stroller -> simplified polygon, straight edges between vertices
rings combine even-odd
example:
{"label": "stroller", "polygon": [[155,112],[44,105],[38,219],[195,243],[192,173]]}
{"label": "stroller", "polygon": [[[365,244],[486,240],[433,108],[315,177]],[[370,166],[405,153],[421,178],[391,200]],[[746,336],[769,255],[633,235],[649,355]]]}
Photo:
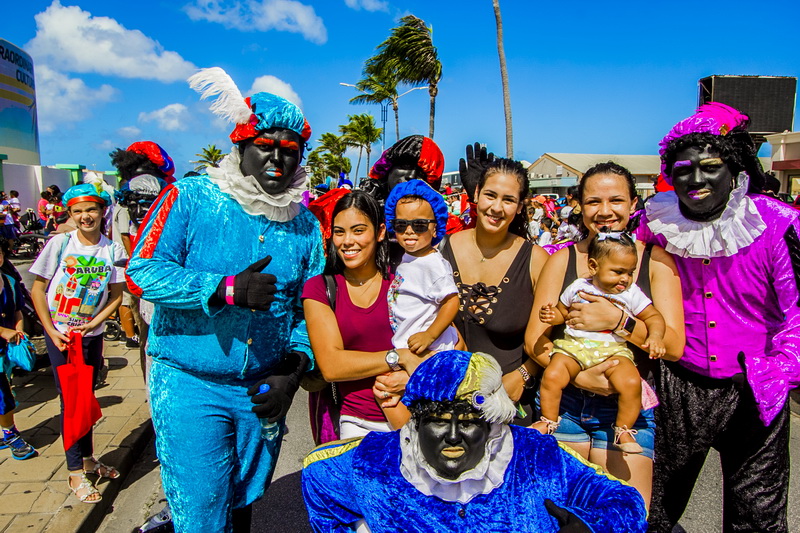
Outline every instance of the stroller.
{"label": "stroller", "polygon": [[22,256],[35,258],[43,248],[47,238],[43,232],[44,228],[36,212],[29,208],[19,219],[20,229],[12,250],[13,256]]}

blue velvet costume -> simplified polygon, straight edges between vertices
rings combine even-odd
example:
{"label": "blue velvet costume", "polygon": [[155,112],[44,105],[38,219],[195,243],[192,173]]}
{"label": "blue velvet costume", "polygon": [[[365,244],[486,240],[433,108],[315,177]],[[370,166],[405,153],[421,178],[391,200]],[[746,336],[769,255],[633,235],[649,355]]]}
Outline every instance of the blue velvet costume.
{"label": "blue velvet costume", "polygon": [[318,532],[355,532],[354,524],[363,518],[373,533],[392,532],[554,532],[559,530],[558,522],[544,508],[544,498],[574,513],[595,532],[644,532],[647,527],[643,500],[635,489],[603,473],[598,467],[582,461],[560,447],[554,438],[527,428],[512,426],[514,454],[506,470],[503,484],[487,494],[478,495],[466,504],[451,502],[423,494],[403,477],[400,470],[400,453],[399,432],[369,434],[362,439],[335,442],[318,448],[305,459],[302,482],[304,496],[312,528]]}
{"label": "blue velvet costume", "polygon": [[[283,435],[269,440],[262,439],[260,421],[252,411],[247,389],[268,375],[288,350],[299,350],[312,357],[299,295],[306,280],[321,273],[324,263],[320,228],[315,217],[304,208],[288,222],[276,222],[262,215],[248,215],[232,197],[222,192],[206,175],[184,179],[165,189],[142,224],[136,249],[127,271],[133,290],[156,305],[150,331],[148,353],[154,358],[150,376],[151,405],[165,492],[172,508],[176,531],[230,531],[230,509],[244,507],[262,496],[271,479]],[[273,261],[262,271],[277,276],[275,300],[267,312],[228,305],[217,307],[208,304],[223,277],[237,274],[269,254]]]}

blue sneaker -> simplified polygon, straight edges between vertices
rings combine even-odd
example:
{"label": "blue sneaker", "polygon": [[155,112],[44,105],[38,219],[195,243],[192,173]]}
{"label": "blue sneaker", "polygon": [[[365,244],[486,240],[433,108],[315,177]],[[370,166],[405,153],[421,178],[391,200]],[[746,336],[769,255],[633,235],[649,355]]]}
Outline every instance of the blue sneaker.
{"label": "blue sneaker", "polygon": [[23,460],[28,459],[37,454],[36,450],[22,438],[20,434],[16,433],[10,439],[8,438],[3,439],[5,446],[11,449],[12,457],[17,460]]}

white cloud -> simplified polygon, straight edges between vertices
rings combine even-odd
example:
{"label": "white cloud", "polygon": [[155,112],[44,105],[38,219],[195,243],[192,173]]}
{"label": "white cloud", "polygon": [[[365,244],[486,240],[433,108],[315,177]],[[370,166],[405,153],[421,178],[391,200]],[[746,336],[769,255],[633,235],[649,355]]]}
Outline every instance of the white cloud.
{"label": "white cloud", "polygon": [[99,150],[112,150],[116,148],[116,144],[114,143],[110,140],[106,139],[107,140],[104,140],[100,143],[94,145],[95,148]]}
{"label": "white cloud", "polygon": [[133,126],[126,126],[118,129],[117,134],[123,137],[128,138],[135,138],[141,135],[141,130],[137,127]]}
{"label": "white cloud", "polygon": [[244,31],[262,31],[275,30],[301,34],[306,39],[317,44],[324,44],[327,40],[327,31],[322,19],[316,14],[313,7],[294,0],[236,0],[230,1],[208,0],[196,0],[183,8],[192,20],[203,20],[222,24],[226,28]]}
{"label": "white cloud", "polygon": [[36,69],[38,120],[41,131],[46,132],[54,131],[59,125],[80,121],[91,116],[91,107],[113,100],[118,91],[111,86],[104,84],[98,88],[92,88],[86,85],[83,80],[76,78],[71,78],[44,65],[39,65]]}
{"label": "white cloud", "polygon": [[188,109],[185,105],[178,103],[174,103],[157,110],[150,112],[141,112],[138,117],[139,122],[156,122],[161,129],[167,131],[182,131],[187,129],[187,124],[191,116]]}
{"label": "white cloud", "polygon": [[363,9],[366,11],[388,11],[388,2],[383,0],[345,0],[345,4],[350,8],[357,10]]}
{"label": "white cloud", "polygon": [[272,75],[264,75],[255,79],[251,88],[247,95],[251,95],[257,92],[269,92],[278,95],[295,104],[302,109],[302,101],[298,94],[295,92],[290,84]]}
{"label": "white cloud", "polygon": [[46,10],[35,15],[37,34],[24,48],[36,59],[38,65],[45,64],[62,71],[115,75],[126,78],[153,79],[165,82],[183,81],[197,69],[193,64],[185,60],[176,52],[164,50],[160,44],[138,30],[127,29],[112,18],[92,15],[76,6],[62,6],[59,0],[55,0]]}

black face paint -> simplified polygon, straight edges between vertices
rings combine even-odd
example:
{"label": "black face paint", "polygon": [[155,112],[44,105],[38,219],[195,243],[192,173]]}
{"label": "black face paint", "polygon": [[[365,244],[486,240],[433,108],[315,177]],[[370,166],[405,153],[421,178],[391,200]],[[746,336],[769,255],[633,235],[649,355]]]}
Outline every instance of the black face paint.
{"label": "black face paint", "polygon": [[254,176],[266,193],[274,195],[285,191],[294,176],[302,157],[302,140],[296,132],[281,128],[271,128],[262,132],[255,138],[242,141],[240,169],[245,176],[250,175]]}
{"label": "black face paint", "polygon": [[690,146],[677,152],[671,173],[672,183],[679,200],[679,207],[682,214],[687,218],[698,221],[707,221],[716,219],[721,215],[726,206],[733,188],[733,176],[729,168],[720,158],[719,154],[710,147]]}
{"label": "black face paint", "polygon": [[425,459],[437,472],[442,477],[448,479],[455,479],[465,472],[474,468],[481,460],[485,453],[485,445],[488,439],[490,428],[489,423],[475,415],[446,411],[442,413],[427,415],[421,420],[417,429],[420,449]]}
{"label": "black face paint", "polygon": [[420,167],[415,164],[399,164],[392,167],[392,168],[386,175],[387,186],[389,193],[397,184],[415,179],[419,179],[425,181],[426,174]]}

